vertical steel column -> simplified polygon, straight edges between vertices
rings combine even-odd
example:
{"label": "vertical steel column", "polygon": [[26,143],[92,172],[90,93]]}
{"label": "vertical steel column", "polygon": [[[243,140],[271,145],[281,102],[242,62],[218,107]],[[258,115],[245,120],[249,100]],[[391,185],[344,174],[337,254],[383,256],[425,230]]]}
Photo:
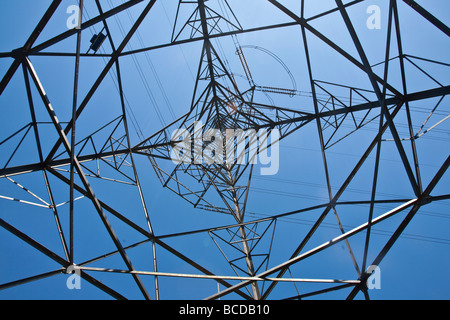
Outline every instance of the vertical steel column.
{"label": "vertical steel column", "polygon": [[79,70],[80,59],[81,41],[81,27],[83,12],[83,0],[80,0],[79,7],[79,13],[77,31],[76,57],[75,61],[74,84],[73,98],[72,115],[71,149],[70,158],[70,199],[69,210],[70,218],[69,216],[70,232],[70,261],[73,265],[74,261],[74,188],[75,168],[74,161],[75,163],[76,127],[76,116],[77,102],[78,92]]}

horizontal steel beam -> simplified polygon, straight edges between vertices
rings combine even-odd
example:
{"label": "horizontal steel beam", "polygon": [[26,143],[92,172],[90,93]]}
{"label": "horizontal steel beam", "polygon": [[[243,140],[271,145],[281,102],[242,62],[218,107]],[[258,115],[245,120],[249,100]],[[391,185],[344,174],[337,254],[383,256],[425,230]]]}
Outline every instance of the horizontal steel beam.
{"label": "horizontal steel beam", "polygon": [[[53,52],[42,52],[42,50],[74,34],[71,32],[66,32],[40,45],[33,48],[29,55],[48,56],[64,56],[68,57],[75,56],[75,53]],[[299,25],[298,22],[286,22],[288,23],[283,23],[245,29],[225,32],[218,34],[209,35],[210,38],[218,38],[241,34],[288,27]],[[123,56],[146,52],[158,49],[170,47],[195,42],[204,41],[205,38],[203,36],[181,40],[143,48],[122,52],[119,56]],[[98,22],[103,17],[107,18],[106,14],[113,13],[110,11],[87,22],[81,26],[82,30]],[[313,21],[317,19],[337,11],[337,9],[332,9],[328,11],[306,19],[307,22]],[[111,54],[100,54],[81,54],[85,57],[111,57]],[[345,5],[345,7],[349,7],[365,0],[356,0]],[[7,52],[0,53],[0,57],[11,57],[13,53]],[[135,4],[127,3],[113,10],[121,11],[123,6],[126,5],[130,6]],[[140,2],[143,0],[138,0],[136,1]]]}
{"label": "horizontal steel beam", "polygon": [[265,281],[288,282],[318,283],[344,283],[357,285],[361,282],[357,280],[324,279],[296,278],[269,278],[249,277],[237,276],[215,275],[188,274],[178,273],[157,272],[149,271],[132,271],[120,269],[89,267],[80,266],[79,268],[80,270],[101,272],[105,272],[127,274],[134,274],[154,276],[174,277],[185,278],[205,279],[218,280],[231,280],[248,281],[246,280],[255,281]]}
{"label": "horizontal steel beam", "polygon": [[[55,168],[63,166],[70,165],[72,159],[68,158],[52,160],[48,165],[41,163],[35,163],[24,165],[1,169],[0,172],[0,177],[17,175],[43,170],[48,166],[52,168]],[[126,155],[132,153],[141,154],[145,151],[159,148],[164,147],[171,145],[169,141],[168,143],[164,143],[150,146],[143,146],[137,147],[130,149],[123,149],[112,151],[108,151],[92,154],[84,155],[76,157],[80,163],[102,159],[111,157],[116,156],[121,156]],[[156,155],[148,154],[149,157],[163,157]]]}
{"label": "horizontal steel beam", "polygon": [[[270,126],[275,125],[279,125],[312,120],[317,117],[324,118],[341,114],[366,110],[373,108],[379,108],[380,106],[378,100],[348,107],[322,112],[316,115],[312,114],[293,118],[271,123]],[[450,94],[450,85],[438,88],[412,93],[405,96],[402,99],[398,97],[394,97],[386,99],[386,104],[387,106],[399,104],[401,100],[411,102]],[[43,170],[46,165],[39,163],[34,163],[25,165],[0,169],[0,177],[16,175]],[[108,157],[124,155],[130,153],[130,149],[120,149],[122,150],[111,151],[81,156],[77,157],[80,162],[86,162]],[[139,145],[131,149],[131,152],[138,154],[142,154],[142,151],[150,150],[170,146],[172,142],[169,142],[147,146]],[[70,163],[70,158],[66,158],[66,159],[54,160],[49,163],[48,166],[53,167],[57,167],[71,164]],[[151,157],[159,157],[161,156],[149,154],[147,155]]]}
{"label": "horizontal steel beam", "polygon": [[[316,118],[326,118],[331,116],[335,116],[351,112],[357,112],[380,107],[380,101],[372,101],[370,102],[364,103],[348,107],[332,110],[321,112],[316,115],[314,114],[297,117],[276,122],[270,124],[270,126],[275,125],[288,124],[288,123],[312,120]],[[430,98],[442,96],[450,94],[450,86],[446,86],[437,88],[413,93],[403,96],[403,98],[397,97],[392,97],[385,100],[386,106],[398,105],[399,103],[406,102],[411,102]]]}

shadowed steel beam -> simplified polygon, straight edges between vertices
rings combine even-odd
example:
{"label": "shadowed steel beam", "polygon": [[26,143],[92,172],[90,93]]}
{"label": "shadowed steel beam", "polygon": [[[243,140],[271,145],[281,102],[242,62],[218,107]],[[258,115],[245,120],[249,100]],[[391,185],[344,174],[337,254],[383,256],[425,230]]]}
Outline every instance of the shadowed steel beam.
{"label": "shadowed steel beam", "polygon": [[[76,131],[76,117],[75,119],[76,112],[78,95],[79,75],[80,60],[81,40],[82,31],[79,28],[77,31],[77,38],[76,51],[74,85],[73,97],[72,112],[72,125],[71,138],[70,167],[70,188],[69,221],[70,229],[69,233],[70,245],[70,260],[72,264],[74,260],[74,193],[73,183],[74,185],[75,172],[75,168],[74,163],[76,155],[75,153]],[[79,23],[82,23],[83,1],[84,0],[80,0],[79,7]]]}
{"label": "shadowed steel beam", "polygon": [[65,269],[61,268],[56,270],[48,272],[33,276],[14,281],[7,283],[1,284],[0,287],[0,291],[6,289],[10,288],[24,284],[39,280],[59,274],[64,273],[64,270]]}
{"label": "shadowed steel beam", "polygon": [[450,28],[418,4],[416,1],[412,0],[402,0],[417,12],[443,32],[448,36],[450,37]]}
{"label": "shadowed steel beam", "polygon": [[69,262],[58,255],[44,246],[34,240],[30,237],[14,227],[2,219],[0,219],[0,226],[4,228],[6,230],[10,232],[30,245],[56,262],[64,267],[68,267],[70,264]]}
{"label": "shadowed steel beam", "polygon": [[[153,227],[152,227],[147,207],[143,193],[140,181],[136,167],[133,152],[130,152],[130,157],[132,165],[135,180],[138,190],[141,202],[143,208],[149,231],[152,235],[154,234]],[[128,125],[125,107],[124,95],[123,92],[121,74],[120,70],[119,61],[116,61],[116,72],[117,76],[121,102],[123,118],[124,125],[126,133],[127,143],[128,148],[131,150],[131,145]],[[156,246],[154,241],[152,241],[153,260],[153,264],[155,272],[157,271]],[[159,284],[158,277],[155,277],[155,290],[156,298],[158,301],[160,297],[159,288]]]}
{"label": "shadowed steel beam", "polygon": [[[129,269],[133,270],[132,264],[107,218],[86,177],[79,162],[75,156],[73,163],[86,190],[103,223],[115,245],[118,249],[122,258]],[[30,61],[26,57],[24,61],[27,67],[39,93],[57,132],[68,154],[71,154],[71,147],[69,142],[54,111],[38,77]],[[138,276],[132,275],[144,296],[148,299],[151,299],[145,287]]]}
{"label": "shadowed steel beam", "polygon": [[[38,151],[39,157],[40,162],[43,163],[43,157],[41,144],[40,140],[35,111],[30,82],[28,74],[26,65],[22,63],[22,67],[24,76],[24,80],[27,93],[28,103],[32,120],[35,136],[35,140]],[[66,257],[69,261],[70,250],[67,245],[62,229],[61,223],[55,203],[52,191],[50,187],[50,183],[48,179],[47,172],[44,170],[42,170],[43,176],[45,183],[51,206],[57,227],[61,242]]]}
{"label": "shadowed steel beam", "polygon": [[19,49],[17,53],[18,55],[10,67],[0,83],[0,95],[1,95],[12,77],[21,63],[23,58],[27,53],[30,49],[51,18],[61,2],[61,0],[54,0],[51,4],[46,12],[22,48]]}
{"label": "shadowed steel beam", "polygon": [[[369,78],[370,81],[377,96],[384,115],[385,116],[396,145],[412,187],[416,195],[419,196],[420,190],[405,151],[401,142],[395,125],[387,107],[383,102],[384,98],[378,85],[376,77],[371,68],[367,57],[348,15],[343,5],[341,0],[335,0],[338,6],[344,21],[360,57],[363,63],[364,70]],[[385,89],[387,83],[383,82]]]}
{"label": "shadowed steel beam", "polygon": [[[371,233],[371,222],[373,218],[373,214],[375,203],[376,191],[378,180],[379,167],[380,163],[381,145],[381,135],[378,141],[376,153],[375,157],[375,161],[372,184],[371,198],[369,210],[368,221],[369,224],[367,229],[364,248],[363,254],[362,269],[363,273],[366,268],[367,257],[368,253]],[[393,0],[391,0],[389,8],[389,14],[387,33],[385,56],[384,79],[387,80],[388,75],[389,61],[389,57],[392,31],[393,13]],[[383,123],[383,115],[381,112],[380,116],[379,127],[379,131],[381,130]],[[387,88],[383,87],[383,104],[385,103],[386,95],[386,89]]]}
{"label": "shadowed steel beam", "polygon": [[[324,204],[318,205],[288,212],[274,215],[270,217],[253,220],[245,222],[241,224],[235,224],[222,226],[218,227],[201,229],[169,234],[162,235],[158,235],[157,238],[161,239],[184,236],[189,235],[200,233],[210,232],[238,227],[257,223],[270,221],[289,216],[297,214],[325,208],[328,206],[328,202]],[[377,204],[396,203],[402,203],[407,202],[411,199],[387,199],[383,200],[374,200],[373,203]],[[336,205],[344,205],[367,204],[371,204],[372,200],[368,200],[364,201],[340,201],[336,202]],[[450,195],[444,195],[440,196],[431,197],[431,201],[437,201],[450,198]]]}
{"label": "shadowed steel beam", "polygon": [[[65,260],[55,253],[33,239],[19,230],[2,219],[0,219],[0,226],[2,227],[22,240],[47,256],[65,268],[67,268],[71,265],[70,262]],[[126,298],[115,291],[89,275],[82,271],[81,273],[81,277],[100,289],[109,294],[114,298],[122,300]],[[13,284],[11,283],[5,284],[5,286]],[[22,279],[21,281],[27,281]]]}
{"label": "shadowed steel beam", "polygon": [[316,295],[318,295],[338,290],[347,288],[353,286],[353,284],[344,284],[338,286],[320,290],[315,291],[291,297],[282,300],[300,300],[304,298]]}
{"label": "shadowed steel beam", "polygon": [[[413,208],[410,211],[406,217],[404,218],[399,226],[378,255],[374,260],[372,264],[374,266],[378,266],[389,251],[398,239],[422,205],[423,205],[429,201],[429,196],[437,184],[443,176],[447,170],[450,164],[450,156],[448,156],[446,160],[440,168],[427,187],[414,204]],[[365,284],[371,273],[365,272],[361,278],[361,283],[353,289],[347,299],[353,299],[359,291],[363,289]]]}
{"label": "shadowed steel beam", "polygon": [[[399,17],[397,7],[396,1],[391,1],[392,7],[396,30],[397,45],[398,49],[400,66],[403,88],[403,93],[407,94],[406,72],[404,62],[404,57],[400,27]],[[405,102],[406,111],[407,115],[408,125],[410,135],[410,139],[413,156],[415,169],[417,180],[418,188],[421,193],[423,190],[420,171],[417,151],[416,144],[414,137],[415,136],[411,116],[409,102]],[[387,64],[388,57],[385,58]]]}
{"label": "shadowed steel beam", "polygon": [[[313,78],[310,55],[309,50],[308,44],[306,36],[305,28],[302,24],[301,29],[302,33],[305,56],[308,69],[308,73],[310,85],[312,92],[315,114],[318,115],[319,111],[316,92]],[[333,197],[331,189],[331,185],[330,180],[324,143],[322,126],[321,125],[320,118],[316,116],[316,122],[321,152],[327,186],[329,200],[332,201]],[[267,297],[272,291],[275,288],[276,282],[272,282],[263,295],[263,299],[266,299]],[[346,244],[349,250],[349,251],[358,273],[359,275],[359,269],[357,265],[349,243],[348,243],[346,239]],[[281,278],[288,269],[282,269],[276,278]],[[340,220],[334,207],[330,208],[335,212],[335,215],[340,226],[342,231]],[[303,5],[302,7],[302,16],[303,14]],[[327,214],[329,210],[326,208]]]}

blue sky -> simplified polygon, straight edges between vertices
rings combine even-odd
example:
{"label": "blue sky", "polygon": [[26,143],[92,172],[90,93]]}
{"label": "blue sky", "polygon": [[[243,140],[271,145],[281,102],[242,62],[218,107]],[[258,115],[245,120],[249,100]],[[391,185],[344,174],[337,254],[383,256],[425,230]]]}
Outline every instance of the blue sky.
{"label": "blue sky", "polygon": [[[372,299],[448,299],[450,279],[447,271],[450,265],[448,229],[450,201],[444,200],[424,206],[415,217],[381,263],[381,290],[370,290]],[[121,57],[120,62],[129,119],[139,126],[146,138],[188,111],[191,103],[202,43],[197,42]],[[254,175],[248,201],[246,222],[329,202],[316,122],[312,121],[280,143],[280,171],[274,176]],[[417,92],[449,85],[448,56],[450,45],[446,36],[402,2],[398,1],[404,54],[441,62],[447,65],[433,63],[415,58],[405,64],[409,92]],[[147,158],[136,155],[136,163],[152,225],[157,236],[234,224],[232,216],[197,209],[161,185]],[[238,36],[241,46],[257,46],[273,53],[289,68],[301,94],[294,97],[270,95],[276,105],[313,113],[313,104],[300,27],[294,27],[246,33]],[[333,194],[338,190],[378,131],[378,118],[341,141],[337,141],[355,128],[349,116],[330,141],[337,143],[325,151]],[[0,284],[55,270],[60,266],[1,227],[0,232]],[[61,122],[71,119],[74,57],[33,56],[29,57]],[[4,199],[0,200],[0,217],[62,257],[63,252],[51,210]],[[387,26],[388,1],[372,0],[355,5],[347,10],[371,65],[384,61]],[[311,33],[306,33],[314,79],[373,91],[366,75]],[[8,52],[22,46],[52,1],[19,1],[4,3],[0,15],[0,52]],[[114,246],[90,201],[84,198],[75,201],[75,260],[80,263],[114,250]],[[107,295],[82,279],[82,290],[68,290],[66,286],[67,275],[62,274],[0,291],[0,299],[109,299]],[[358,279],[346,246],[343,242],[291,267],[294,278]],[[77,123],[78,141],[121,115],[119,95],[111,72],[101,84]],[[388,129],[382,144],[377,199],[414,198],[414,194]],[[324,209],[318,209],[277,219],[269,265],[273,267],[287,260]],[[164,237],[162,241],[218,275],[235,275],[207,232],[182,237]],[[20,67],[0,98],[0,105],[4,110],[0,123],[0,142],[31,122],[22,71]],[[136,186],[89,178],[96,196],[147,231],[145,218]],[[156,3],[125,51],[170,42],[177,0]],[[427,185],[449,154],[449,124],[448,119],[416,141],[423,184]],[[245,53],[255,81],[259,85],[292,88],[291,78],[277,60],[263,51],[248,47]],[[260,0],[230,1],[230,5],[244,29],[292,21],[268,2]],[[216,281],[159,277],[162,299],[202,299],[217,292]],[[339,12],[309,22],[312,26],[354,57],[358,54]],[[342,201],[370,199],[375,154],[374,150],[341,197]],[[368,260],[372,261],[407,214],[402,212],[374,227]],[[88,272],[93,276],[132,299],[142,299],[141,294],[130,275]],[[81,58],[79,98],[84,97],[104,67],[106,60],[101,57]],[[369,205],[338,205],[336,209],[346,232],[366,222]],[[108,20],[116,47],[123,38],[121,28],[127,32],[148,1],[144,1],[128,11]],[[198,274],[197,270],[157,245],[158,272]],[[36,45],[66,31],[67,8],[76,1],[63,1],[38,39]],[[212,41],[244,89],[243,72],[230,37]],[[64,232],[68,232],[69,188],[57,178],[49,176]],[[342,234],[331,211],[303,251],[309,250]],[[280,283],[268,298],[278,299],[325,288],[325,285],[306,283]],[[39,162],[31,129],[8,166]],[[48,202],[49,198],[41,172],[10,177]],[[411,102],[411,114],[415,131],[419,129],[441,97]],[[152,270],[152,244],[148,243],[127,251],[136,270]],[[111,215],[106,214],[124,247],[143,240],[143,236]],[[448,26],[448,0],[416,1]],[[0,195],[36,202],[36,199],[3,177],[0,181]],[[41,123],[39,127],[45,157],[54,144],[58,136],[51,124]],[[370,30],[366,27],[367,7],[373,3],[381,8],[381,30]],[[335,7],[335,1],[306,1],[305,16],[310,17]],[[0,167],[4,166],[26,129],[0,146]],[[450,113],[446,96],[427,122],[425,129],[439,122]],[[88,265],[93,267],[125,269],[124,261],[116,255]],[[365,232],[350,238],[350,244],[360,266],[363,256]],[[397,90],[402,91],[398,59],[392,59],[388,81]],[[74,52],[76,39],[71,37],[43,51],[52,52]],[[401,138],[409,137],[406,113],[403,108],[394,120]],[[34,86],[32,90],[38,121],[48,122],[49,118]],[[348,100],[348,89],[322,83],[319,93],[326,97],[324,89]],[[98,24],[82,32],[82,52],[86,52],[93,33],[98,33],[103,26]],[[447,171],[431,195],[448,195],[450,185]],[[94,136],[96,146],[101,146],[117,121]],[[350,293],[347,288],[319,297],[326,299],[343,299]],[[101,169],[104,176],[124,180],[128,180],[103,163]],[[98,15],[94,3],[87,0],[84,20]],[[375,217],[393,209],[397,204],[375,205]],[[153,299],[155,293],[153,276],[141,276]],[[0,75],[5,74],[14,59],[2,57],[0,61]],[[300,11],[299,1],[279,1],[298,15]],[[140,141],[134,126],[130,124],[132,146]],[[411,160],[411,144],[406,140],[402,145]],[[374,73],[382,77],[384,65],[373,66]],[[104,2],[105,8],[123,3],[115,0]],[[390,57],[399,56],[394,39]],[[106,41],[99,52],[112,52]],[[173,163],[157,162],[164,168],[173,168]],[[270,103],[266,96],[258,95],[260,103]],[[368,100],[374,99],[374,92],[364,92]],[[326,139],[334,132],[330,128],[323,132]],[[257,249],[268,246],[268,235]],[[367,119],[378,116],[378,110],[372,110]],[[87,168],[95,170],[96,163],[86,163]],[[123,133],[123,127],[119,126],[116,137]],[[361,121],[364,113],[354,113]],[[131,174],[130,167],[123,170]],[[226,298],[238,298],[232,294]]]}

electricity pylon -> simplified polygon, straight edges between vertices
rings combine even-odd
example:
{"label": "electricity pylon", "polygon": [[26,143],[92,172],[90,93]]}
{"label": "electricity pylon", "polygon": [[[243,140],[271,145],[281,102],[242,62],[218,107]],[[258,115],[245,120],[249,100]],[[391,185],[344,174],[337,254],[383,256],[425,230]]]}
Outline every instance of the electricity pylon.
{"label": "electricity pylon", "polygon": [[[278,1],[266,0],[271,9],[287,18],[288,22],[246,28],[245,21],[227,0],[176,1],[175,20],[167,43],[130,50],[128,46],[147,21],[158,18],[152,14],[161,2],[157,1],[130,0],[116,6],[107,7],[95,0],[95,18],[87,18],[85,11],[86,1],[80,1],[80,23],[77,28],[66,30],[36,45],[39,38],[62,7],[62,1],[53,0],[24,46],[1,54],[0,58],[13,60],[0,83],[1,104],[9,103],[8,91],[20,77],[28,118],[12,117],[25,123],[5,127],[0,144],[2,151],[0,177],[5,186],[1,191],[2,202],[10,201],[50,212],[55,224],[44,223],[41,232],[30,231],[25,218],[15,225],[5,210],[0,218],[1,227],[59,265],[56,269],[5,281],[0,288],[6,289],[64,273],[68,270],[78,270],[82,279],[115,298],[126,298],[126,294],[97,279],[95,272],[131,274],[132,281],[145,299],[164,299],[163,277],[205,279],[214,280],[226,289],[204,295],[211,300],[233,293],[244,299],[267,299],[281,282],[300,283],[304,282],[332,284],[334,286],[283,298],[302,298],[347,289],[349,299],[361,292],[368,298],[367,281],[374,266],[378,266],[422,206],[449,199],[448,191],[433,193],[448,168],[450,158],[447,153],[427,183],[421,173],[418,139],[447,120],[448,114],[430,127],[427,122],[437,114],[450,89],[418,65],[419,61],[448,69],[448,63],[406,54],[403,49],[399,6],[409,14],[414,14],[441,36],[450,36],[449,27],[413,0],[388,1],[385,53],[381,72],[376,72],[360,39],[349,11],[365,5],[365,1],[344,2],[337,0],[335,6],[322,8],[319,14],[308,18],[304,12],[312,2],[298,0],[300,15]],[[319,142],[328,201],[258,219],[246,216],[255,175],[254,156],[266,149],[274,152],[280,143],[309,126],[315,126]],[[164,48],[181,46],[200,42],[201,49],[191,102],[183,107],[184,113],[167,125],[152,128],[149,135],[131,132],[133,105],[127,103],[124,59]],[[188,202],[194,208],[227,215],[230,219],[227,225],[218,225],[161,236],[155,229],[146,191],[139,176],[151,166],[163,186]],[[257,46],[241,45],[239,36],[275,29],[280,32],[289,27],[297,27],[305,61],[308,91],[298,91],[295,84],[298,77],[272,52]],[[338,243],[344,243],[356,274],[355,279],[306,279],[291,273],[291,268]],[[335,193],[332,186],[332,172],[327,155],[329,149],[375,123],[376,132],[355,165]],[[341,84],[315,78],[310,36],[319,41],[363,76],[371,87],[365,89],[356,86],[343,74]],[[379,198],[377,186],[382,164],[380,145],[393,142],[413,196],[409,198]],[[72,81],[71,108],[64,108],[57,97],[47,94],[44,81],[53,70],[39,70],[32,61],[39,56],[70,59],[75,62]],[[170,239],[187,237],[198,234],[208,235],[234,272],[235,276],[223,276],[170,244]],[[293,250],[290,256],[268,261],[281,248],[273,246],[279,219],[313,211],[319,213],[299,242],[292,240]],[[274,84],[261,86],[254,77],[253,65],[246,54],[248,48],[262,50],[276,60],[287,72],[294,86],[287,88]],[[80,213],[88,208],[100,218],[102,228],[114,245],[96,256],[82,260],[76,242],[91,238],[90,229],[75,232],[75,227],[91,221]],[[369,198],[344,201],[340,199],[372,154],[375,158],[371,174]],[[408,211],[370,264],[369,251],[374,226],[404,211]],[[112,76],[118,92],[115,118],[104,120],[88,114],[88,110],[109,110],[96,99],[108,76]],[[332,15],[338,15],[341,31],[349,37],[355,53],[351,54],[312,25]],[[143,218],[136,216],[131,205],[118,210],[104,198],[113,193],[111,203],[120,198],[119,185],[130,185],[135,188]],[[87,60],[104,58],[107,63],[81,97],[80,69]],[[311,240],[329,215],[334,215],[339,234],[329,241],[305,251]],[[369,206],[363,223],[349,230],[343,223],[339,206]],[[180,264],[196,270],[199,274],[159,271],[161,250],[177,258]],[[231,38],[243,75],[240,80],[215,42]],[[411,63],[434,86],[415,91],[408,90],[407,63]],[[411,116],[411,104],[435,98],[439,100],[427,110],[429,114],[421,127]],[[290,108],[274,102],[272,95],[307,97],[310,107]],[[121,37],[112,26],[113,19],[138,11],[138,17]],[[131,253],[136,248],[144,248],[150,259],[144,270],[135,267],[136,256]],[[59,244],[44,245],[34,237],[55,231]],[[358,257],[349,239],[363,234],[362,255]],[[399,114],[406,118],[408,133],[405,137],[401,136],[396,119]],[[58,46],[67,40],[76,40],[75,51],[59,52]],[[398,80],[395,86],[390,80],[390,69],[395,62]],[[122,226],[126,226],[133,243],[124,245]],[[379,216],[375,212],[379,205],[397,205]],[[107,191],[92,183],[93,178],[109,182]],[[228,152],[242,143],[244,148],[230,159]],[[88,30],[92,34],[87,52],[83,48]],[[110,257],[119,257],[116,268],[111,268],[108,262]],[[179,144],[187,138],[192,149],[180,149]],[[183,153],[182,161],[174,161],[173,152]],[[26,198],[16,197],[13,188],[26,193]],[[207,152],[214,150],[214,159],[207,162]],[[142,157],[150,162],[150,166],[140,167]],[[66,190],[66,201],[59,202],[62,190]],[[224,139],[230,131],[240,133],[229,139]],[[270,103],[261,102],[259,93],[266,97]],[[88,133],[82,140],[79,131]],[[153,277],[150,285],[144,277]]]}

